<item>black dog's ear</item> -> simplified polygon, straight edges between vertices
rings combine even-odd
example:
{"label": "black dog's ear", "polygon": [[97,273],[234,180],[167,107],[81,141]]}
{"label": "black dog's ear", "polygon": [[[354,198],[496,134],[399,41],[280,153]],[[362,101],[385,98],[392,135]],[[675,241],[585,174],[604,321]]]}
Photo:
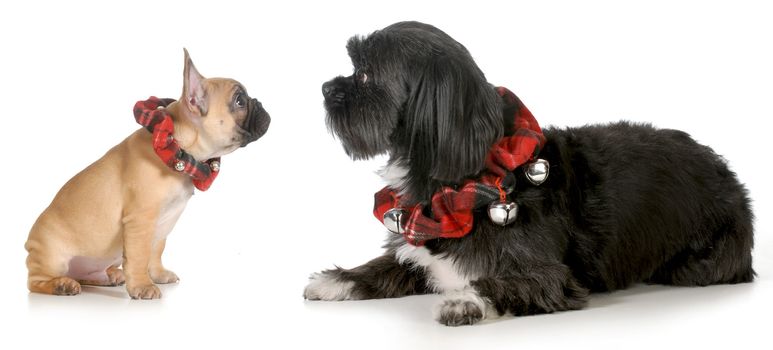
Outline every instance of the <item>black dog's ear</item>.
{"label": "black dog's ear", "polygon": [[422,71],[413,89],[405,109],[407,126],[412,134],[409,155],[412,164],[427,168],[430,178],[445,182],[457,182],[482,170],[486,156],[492,145],[503,135],[503,120],[500,100],[494,88],[486,80],[483,74],[469,57],[440,56],[432,60]]}
{"label": "black dog's ear", "polygon": [[362,43],[362,38],[358,36],[352,36],[347,42],[346,48],[348,54],[353,61],[359,62],[360,58],[360,47]]}

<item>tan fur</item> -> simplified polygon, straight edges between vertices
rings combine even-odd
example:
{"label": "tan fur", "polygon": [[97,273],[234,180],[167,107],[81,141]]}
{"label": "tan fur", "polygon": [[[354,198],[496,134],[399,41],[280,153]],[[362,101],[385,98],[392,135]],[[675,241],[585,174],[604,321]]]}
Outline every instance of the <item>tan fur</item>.
{"label": "tan fur", "polygon": [[[32,227],[25,247],[29,253],[27,259],[29,291],[61,295],[72,295],[80,293],[80,284],[103,285],[117,285],[125,283],[129,295],[136,299],[154,299],[162,297],[155,283],[175,283],[179,277],[162,265],[161,258],[168,235],[194,191],[191,179],[168,168],[153,151],[150,132],[140,128],[66,183]],[[175,124],[175,137],[182,148],[200,161],[227,154],[239,147],[241,140],[237,130],[247,113],[231,113],[229,107],[232,102],[232,95],[239,83],[230,79],[205,79],[198,74],[186,50],[185,55],[184,85],[182,98],[168,107]],[[198,108],[189,103],[189,79],[198,79],[205,99],[197,102],[206,104],[206,118],[201,118]],[[92,268],[84,273],[88,273],[88,278],[77,281],[72,278],[72,262]]]}

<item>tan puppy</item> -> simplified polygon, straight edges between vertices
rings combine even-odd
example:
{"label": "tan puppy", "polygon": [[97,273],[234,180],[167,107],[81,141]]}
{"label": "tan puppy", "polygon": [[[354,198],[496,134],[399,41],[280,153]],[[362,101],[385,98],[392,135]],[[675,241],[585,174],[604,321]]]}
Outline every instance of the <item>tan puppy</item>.
{"label": "tan puppy", "polygon": [[[154,151],[152,134],[142,127],[65,184],[49,206],[33,225],[25,246],[27,250],[28,284],[29,291],[60,295],[74,295],[80,292],[81,284],[115,286],[125,283],[129,295],[135,299],[154,299],[162,297],[157,284],[178,282],[177,275],[163,266],[161,258],[167,237],[194,191],[191,177],[168,167]],[[198,160],[206,160],[222,156],[259,138],[268,128],[270,117],[256,99],[251,99],[242,85],[235,80],[220,78],[205,79],[196,70],[186,50],[185,57],[183,93],[181,99],[166,107],[174,123],[174,137],[181,148]],[[213,171],[220,171],[213,165]]]}

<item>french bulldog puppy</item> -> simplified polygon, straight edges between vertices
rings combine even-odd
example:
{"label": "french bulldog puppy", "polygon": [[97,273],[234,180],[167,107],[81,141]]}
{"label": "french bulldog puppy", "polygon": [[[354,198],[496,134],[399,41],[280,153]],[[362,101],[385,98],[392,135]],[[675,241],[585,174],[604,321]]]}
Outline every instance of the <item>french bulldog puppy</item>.
{"label": "french bulldog puppy", "polygon": [[[159,134],[140,128],[66,183],[32,227],[26,243],[29,291],[59,295],[75,295],[80,293],[82,284],[104,286],[117,286],[125,283],[129,296],[134,299],[158,299],[162,294],[156,284],[174,283],[179,280],[177,275],[163,266],[161,257],[165,247],[166,238],[176,223],[196,187],[202,189],[190,173],[200,171],[210,175],[219,173],[219,158],[260,138],[268,129],[270,118],[258,100],[249,97],[244,86],[237,81],[225,78],[204,78],[194,66],[185,49],[183,92],[179,101],[154,99],[165,109],[163,116],[171,117],[171,132],[159,141]],[[175,141],[178,146],[168,159],[163,160],[156,146]],[[148,113],[157,112],[155,108]]]}

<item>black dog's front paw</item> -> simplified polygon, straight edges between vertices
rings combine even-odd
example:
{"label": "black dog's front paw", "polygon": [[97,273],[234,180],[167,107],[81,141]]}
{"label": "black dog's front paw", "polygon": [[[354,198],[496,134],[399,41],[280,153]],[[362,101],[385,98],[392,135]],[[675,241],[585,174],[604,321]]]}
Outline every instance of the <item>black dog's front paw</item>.
{"label": "black dog's front paw", "polygon": [[472,325],[477,323],[486,317],[486,308],[485,301],[475,291],[469,290],[465,290],[460,292],[456,292],[451,295],[447,296],[445,300],[441,303],[437,312],[436,320],[442,324],[449,326],[455,326]]}
{"label": "black dog's front paw", "polygon": [[454,326],[471,325],[476,323],[483,319],[483,312],[479,306],[473,302],[462,300],[446,300],[441,306],[437,320],[442,324],[449,326]]}
{"label": "black dog's front paw", "polygon": [[304,298],[308,300],[315,300],[336,301],[353,299],[352,294],[352,289],[355,282],[341,280],[338,275],[338,271],[334,270],[329,270],[318,273],[315,273],[310,276],[308,284],[304,290]]}

